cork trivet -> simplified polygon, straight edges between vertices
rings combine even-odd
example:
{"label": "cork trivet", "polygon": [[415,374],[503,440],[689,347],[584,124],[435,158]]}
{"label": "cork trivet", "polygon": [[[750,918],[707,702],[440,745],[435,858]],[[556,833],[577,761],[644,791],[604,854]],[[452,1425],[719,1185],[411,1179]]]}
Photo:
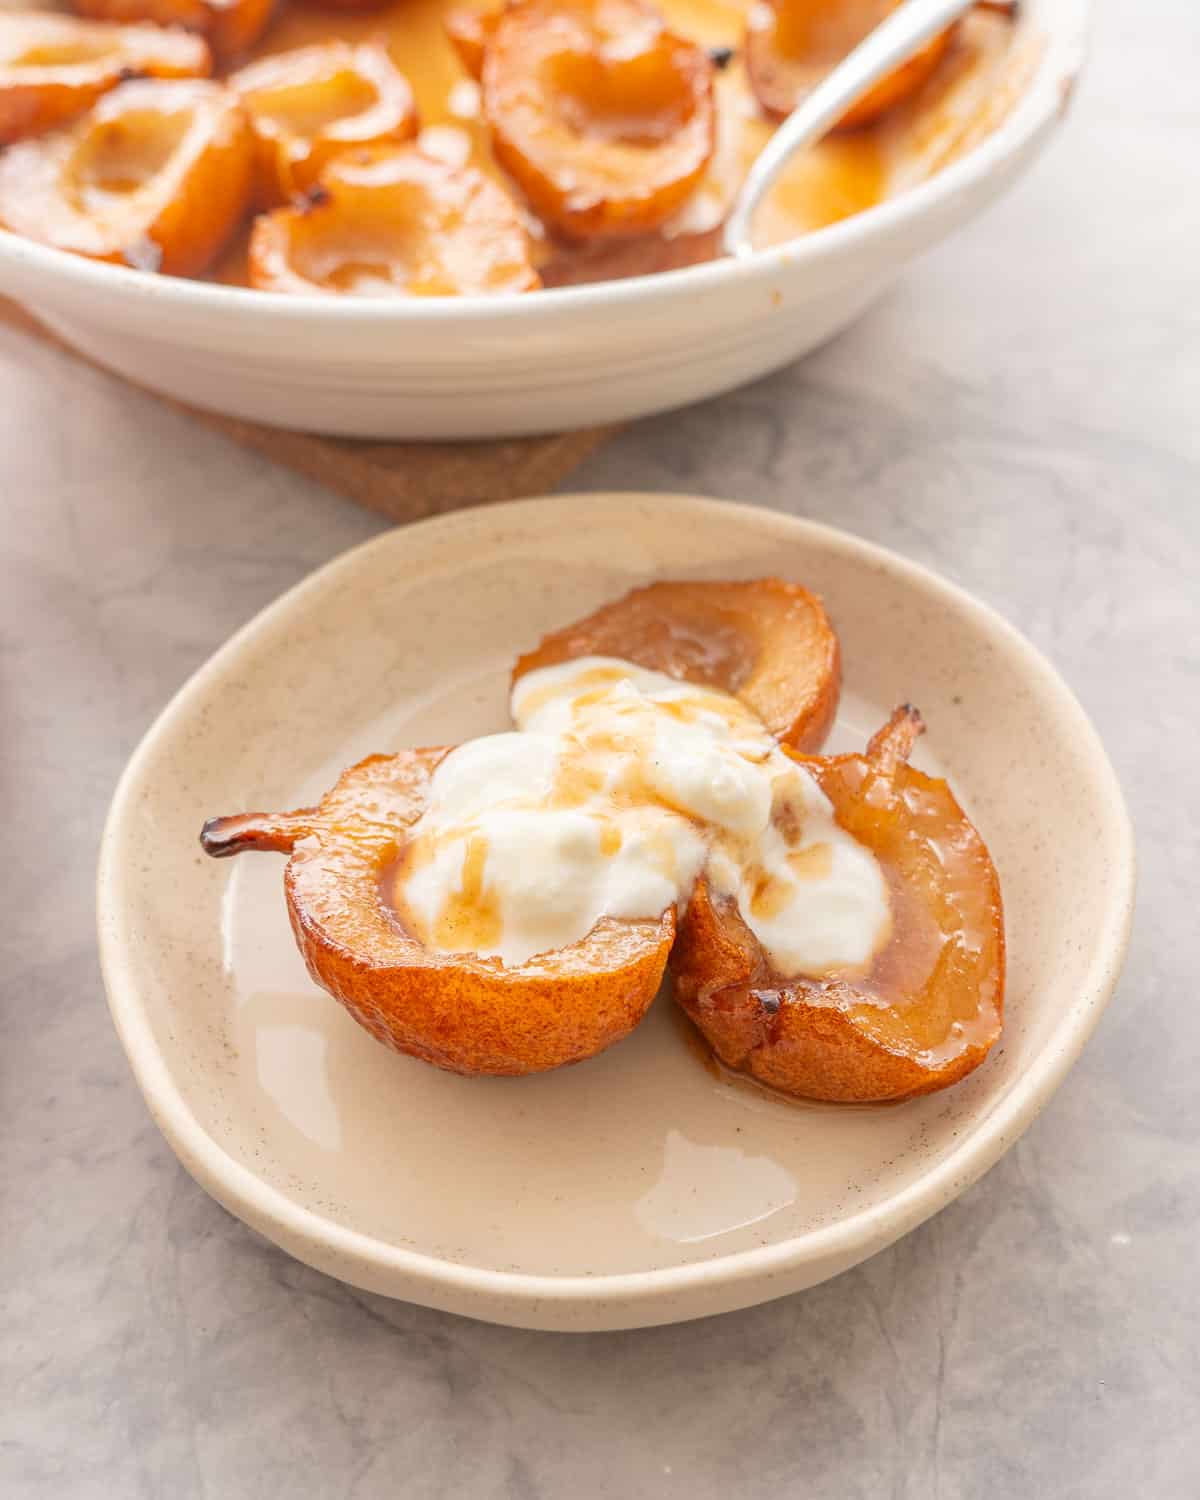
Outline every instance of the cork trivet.
{"label": "cork trivet", "polygon": [[[406,522],[468,505],[499,501],[551,490],[618,428],[611,425],[540,437],[473,442],[397,443],[327,437],[279,429],[204,411],[159,395],[169,405],[232,439],[395,521]],[[0,322],[63,348],[69,348],[19,305],[0,297]]]}

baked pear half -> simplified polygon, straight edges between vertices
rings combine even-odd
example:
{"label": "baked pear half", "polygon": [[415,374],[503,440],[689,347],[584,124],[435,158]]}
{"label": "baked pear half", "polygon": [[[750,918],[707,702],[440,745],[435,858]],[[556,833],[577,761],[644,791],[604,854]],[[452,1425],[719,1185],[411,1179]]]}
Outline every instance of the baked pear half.
{"label": "baked pear half", "polygon": [[324,169],[338,156],[358,148],[398,144],[415,137],[419,125],[412,89],[380,42],[356,44],[332,40],[260,59],[230,77],[229,86],[241,97],[254,135],[258,165],[258,202],[273,208],[312,190]]}
{"label": "baked pear half", "polygon": [[[899,4],[901,0],[768,0],[751,8],[744,45],[748,81],[763,112],[775,120],[784,118]],[[842,116],[835,128],[843,131],[872,124],[889,110],[915,94],[929,78],[946,53],[954,27],[937,34],[904,63],[883,77]]]}
{"label": "baked pear half", "polygon": [[[210,820],[200,835],[203,849],[217,858],[257,849],[288,854],[284,888],[291,925],[311,976],[381,1043],[461,1074],[522,1075],[548,1070],[591,1057],[626,1036],[644,1016],[660,985],[676,929],[673,909],[652,920],[601,920],[580,942],[511,967],[473,953],[432,952],[409,932],[389,896],[397,881],[407,831],[426,808],[432,774],[449,751],[439,747],[371,757],[346,771],[317,807],[286,814],[249,814]],[[480,919],[477,901],[464,916],[463,948],[472,948],[471,925]]]}
{"label": "baked pear half", "polygon": [[639,589],[546,637],[535,649],[519,658],[513,674],[515,680],[533,670],[583,656],[617,657],[682,680],[720,689],[747,704],[781,743],[805,751],[821,747],[836,715],[842,681],[839,642],[819,597],[800,586],[771,577],[741,582],[663,581]]}
{"label": "baked pear half", "polygon": [[202,79],[133,79],[110,90],[71,127],[11,146],[0,159],[0,224],[42,244],[88,257],[181,276],[195,276],[207,268],[239,225],[249,203],[254,162],[250,132],[238,98],[220,83]]}
{"label": "baked pear half", "polygon": [[91,107],[102,95],[132,76],[174,78],[207,76],[213,67],[209,48],[202,39],[180,31],[145,25],[119,25],[93,22],[59,14],[36,12],[0,13],[0,147],[65,125]]}
{"label": "baked pear half", "polygon": [[[640,235],[657,229],[675,214],[694,191],[716,147],[712,60],[703,48],[673,32],[647,0],[518,0],[493,24],[481,22],[483,115],[491,129],[493,154],[547,226],[570,240]],[[461,24],[450,35],[470,68],[476,41]]]}
{"label": "baked pear half", "polygon": [[784,1093],[819,1100],[866,1103],[901,1100],[948,1087],[979,1066],[1001,1033],[1005,974],[1005,941],[999,881],[987,848],[944,782],[906,764],[923,724],[915,710],[906,706],[872,739],[865,754],[799,758],[832,804],[836,821],[875,856],[887,880],[891,911],[890,931],[865,972],[786,978],[775,973],[733,902],[714,900],[702,878],[682,919],[671,962],[675,997],[722,1063]]}
{"label": "baked pear half", "polygon": [[311,194],[290,207],[258,216],[251,231],[248,262],[250,283],[261,290],[336,295],[440,296],[524,293],[541,285],[531,259],[530,241],[515,204],[498,184],[473,166],[453,166],[409,145],[367,148],[337,157],[325,169]]}

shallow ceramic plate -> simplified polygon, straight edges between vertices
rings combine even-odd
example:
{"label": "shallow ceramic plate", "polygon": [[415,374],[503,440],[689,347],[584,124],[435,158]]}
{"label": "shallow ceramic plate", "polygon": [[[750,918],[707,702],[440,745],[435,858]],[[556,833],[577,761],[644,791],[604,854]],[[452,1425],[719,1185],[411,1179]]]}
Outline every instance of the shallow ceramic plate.
{"label": "shallow ceramic plate", "polygon": [[[303,1261],[363,1288],[496,1321],[552,1329],[614,1328],[665,1322],[736,1308],[814,1284],[879,1250],[944,1205],[984,1171],[1035,1116],[1080,1050],[1113,986],[1125,946],[1134,885],[1131,832],[1115,775],[1081,708],[1051,667],[1007,624],[954,587],[884,551],[826,528],[756,509],[664,495],[592,495],[538,500],[466,512],[385,534],[321,570],[254,620],[182,689],[136,751],[115,796],[100,858],[99,917],[103,967],[116,1025],[153,1114],[187,1169],[226,1207]],[[447,741],[504,727],[507,667],[543,633],[646,579],[771,574],[798,580],[822,592],[843,640],[847,687],[835,745],[857,743],[903,698],[918,703],[931,729],[918,761],[947,773],[990,844],[1003,880],[1011,958],[1008,1027],[992,1059],[959,1088],[905,1105],[865,1109],[796,1105],[712,1073],[665,995],[630,1039],[579,1067],[523,1080],[459,1078],[384,1050],[308,980],[284,916],[281,858],[258,855],[220,866],[199,855],[196,833],[207,814],[290,807],[314,799],[346,764],[373,750]]]}

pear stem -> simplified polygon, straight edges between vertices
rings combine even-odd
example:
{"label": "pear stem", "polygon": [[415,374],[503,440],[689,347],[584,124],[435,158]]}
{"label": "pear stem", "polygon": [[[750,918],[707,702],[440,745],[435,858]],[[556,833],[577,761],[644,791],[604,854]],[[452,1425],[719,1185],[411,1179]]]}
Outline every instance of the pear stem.
{"label": "pear stem", "polygon": [[313,831],[315,809],[302,809],[295,812],[278,814],[250,813],[210,819],[204,825],[200,835],[200,844],[205,853],[214,858],[225,858],[247,851],[290,853],[298,840],[307,836]]}
{"label": "pear stem", "polygon": [[925,724],[918,710],[910,704],[903,704],[894,710],[887,724],[872,737],[867,748],[867,757],[876,771],[884,775],[891,775],[899,765],[907,761],[917,740],[924,731]]}

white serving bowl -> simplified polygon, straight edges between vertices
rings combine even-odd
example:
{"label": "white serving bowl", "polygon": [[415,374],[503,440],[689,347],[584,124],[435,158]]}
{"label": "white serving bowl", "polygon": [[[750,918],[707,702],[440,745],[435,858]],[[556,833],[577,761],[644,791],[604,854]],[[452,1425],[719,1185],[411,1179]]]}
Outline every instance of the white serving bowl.
{"label": "white serving bowl", "polygon": [[[641,1326],[727,1311],[810,1286],[863,1260],[944,1206],[991,1165],[1037,1115],[1080,1051],[1112,990],[1126,945],[1133,894],[1133,839],[1116,777],[1080,706],[1046,660],[991,611],[937,577],[857,538],[769,511],[669,495],[587,495],[491,506],[384,533],[293,588],[223,647],[175,697],[137,749],[117,790],[102,845],[98,889],[100,953],[114,1021],[151,1112],[185,1167],[227,1208],[303,1262],[365,1289],[498,1322],[563,1331]],[[505,727],[509,666],[545,632],[654,577],[753,577],[774,571],[822,593],[843,645],[846,687],[831,748],[859,747],[901,699],[918,703],[930,726],[916,761],[947,776],[988,842],[1003,884],[1009,959],[1004,1037],[984,1066],[950,1091],[890,1107],[801,1106],[708,1071],[668,994],[630,1037],[586,1063],[527,1078],[460,1078],[383,1048],[308,978],[287,923],[281,857],[256,854],[220,864],[202,858],[196,836],[207,815],[312,804],[348,763],[405,744],[445,744]]]}
{"label": "white serving bowl", "polygon": [[842,222],[742,261],[725,260],[648,277],[500,298],[421,299],[292,297],[154,275],[88,261],[0,231],[0,291],[27,305],[41,321],[82,353],[147,388],[210,410],[288,428],[385,439],[479,438],[551,431],[633,418],[709,397],[779,367],[818,345],[851,322],[898,274],[906,262],[985,208],[1030,164],[1062,113],[1083,60],[1088,0],[1028,0],[1025,20],[1046,42],[1037,71],[1013,112],[984,142],[923,184]]}

